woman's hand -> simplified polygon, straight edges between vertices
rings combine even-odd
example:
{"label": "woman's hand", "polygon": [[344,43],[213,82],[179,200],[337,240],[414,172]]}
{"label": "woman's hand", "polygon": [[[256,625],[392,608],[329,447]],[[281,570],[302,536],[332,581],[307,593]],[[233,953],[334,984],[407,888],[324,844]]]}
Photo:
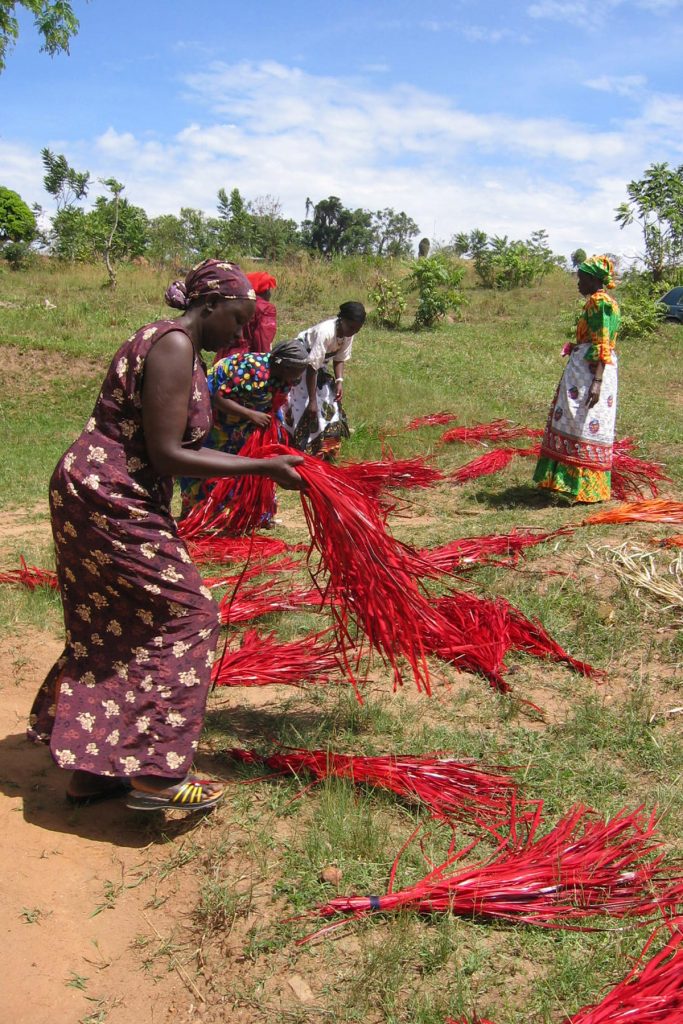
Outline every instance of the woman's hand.
{"label": "woman's hand", "polygon": [[306,486],[305,482],[302,478],[296,471],[294,467],[302,464],[304,460],[302,456],[298,456],[282,455],[267,460],[267,475],[280,486],[286,489],[304,490]]}
{"label": "woman's hand", "polygon": [[342,401],[343,393],[343,382],[338,380],[336,383],[335,399],[338,404]]}
{"label": "woman's hand", "polygon": [[309,400],[309,402],[306,411],[306,415],[317,423],[319,415],[319,411],[317,402],[317,398],[316,400]]}
{"label": "woman's hand", "polygon": [[255,426],[262,428],[267,428],[271,422],[271,416],[270,414],[254,410],[251,410],[248,417]]}
{"label": "woman's hand", "polygon": [[592,382],[589,388],[586,404],[589,409],[596,405],[599,400],[601,391],[601,380],[595,378]]}

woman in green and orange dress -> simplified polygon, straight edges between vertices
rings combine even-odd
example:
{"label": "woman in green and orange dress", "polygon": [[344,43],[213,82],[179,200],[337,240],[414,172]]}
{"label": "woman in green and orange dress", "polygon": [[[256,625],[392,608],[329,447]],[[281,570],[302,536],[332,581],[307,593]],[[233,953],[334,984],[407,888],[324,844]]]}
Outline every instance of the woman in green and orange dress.
{"label": "woman in green and orange dress", "polygon": [[611,492],[611,471],[617,401],[618,369],[615,347],[620,324],[619,306],[607,290],[614,288],[612,261],[606,256],[593,256],[578,266],[578,290],[586,299],[576,330],[576,342],[563,348],[563,354],[569,354],[569,359],[552,402],[533,479],[538,487],[556,492],[574,501],[591,503],[609,500]]}

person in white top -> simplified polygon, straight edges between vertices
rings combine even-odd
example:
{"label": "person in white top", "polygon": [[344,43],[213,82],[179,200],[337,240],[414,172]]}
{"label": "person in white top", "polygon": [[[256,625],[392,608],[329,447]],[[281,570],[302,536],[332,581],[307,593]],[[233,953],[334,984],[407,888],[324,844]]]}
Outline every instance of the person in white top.
{"label": "person in white top", "polygon": [[290,390],[287,408],[285,412],[285,426],[296,447],[308,453],[332,460],[338,454],[342,438],[349,436],[348,422],[342,406],[345,364],[351,357],[354,338],[363,325],[367,314],[361,302],[350,301],[342,304],[336,317],[325,320],[301,332],[298,336],[309,352],[309,361],[306,373],[301,382]]}

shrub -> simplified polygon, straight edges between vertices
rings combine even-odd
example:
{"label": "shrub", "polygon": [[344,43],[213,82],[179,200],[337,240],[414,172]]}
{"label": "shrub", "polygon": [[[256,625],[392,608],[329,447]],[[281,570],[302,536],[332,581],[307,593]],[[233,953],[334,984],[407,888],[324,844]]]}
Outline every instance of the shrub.
{"label": "shrub", "polygon": [[373,314],[373,318],[377,325],[389,329],[395,329],[399,327],[402,315],[405,311],[407,305],[405,296],[399,284],[383,276],[379,276],[374,287],[369,294],[369,298],[375,307]]}
{"label": "shrub", "polygon": [[450,310],[458,311],[465,300],[459,288],[465,273],[464,267],[454,267],[444,255],[437,255],[420,259],[414,266],[408,280],[410,286],[418,292],[418,302],[413,326],[415,330],[431,327]]}
{"label": "shrub", "polygon": [[564,258],[554,254],[547,244],[547,233],[542,230],[536,231],[525,241],[517,240],[509,241],[507,236],[488,236],[482,230],[474,230],[470,234],[460,233],[453,238],[452,247],[456,254],[469,255],[473,262],[476,273],[484,287],[509,290],[516,287],[529,286],[539,281],[556,267],[565,265]]}
{"label": "shrub", "polygon": [[11,270],[18,271],[27,269],[36,261],[36,253],[31,249],[30,244],[24,241],[16,241],[7,243],[3,246],[1,251],[3,257],[7,262]]}

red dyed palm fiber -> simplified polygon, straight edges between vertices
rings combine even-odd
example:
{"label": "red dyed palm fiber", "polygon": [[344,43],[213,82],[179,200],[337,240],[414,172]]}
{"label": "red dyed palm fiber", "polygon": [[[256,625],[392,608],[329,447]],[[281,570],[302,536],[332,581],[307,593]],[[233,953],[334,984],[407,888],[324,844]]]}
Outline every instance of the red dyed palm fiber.
{"label": "red dyed palm fiber", "polygon": [[511,447],[507,448],[496,448],[472,460],[450,474],[450,478],[457,483],[463,483],[502,471],[508,466],[514,457],[520,454],[521,449]]}
{"label": "red dyed palm fiber", "polygon": [[645,522],[683,524],[683,503],[674,501],[657,500],[653,499],[622,504],[614,508],[608,508],[593,514],[584,520],[582,525],[612,524],[641,521]]}
{"label": "red dyed palm fiber", "polygon": [[[333,611],[340,647],[343,653],[355,646],[350,634],[350,622],[355,621],[373,647],[392,668],[395,686],[402,684],[401,658],[405,658],[418,688],[429,690],[429,674],[424,655],[422,618],[431,612],[430,606],[418,587],[413,573],[416,564],[422,565],[424,575],[430,571],[421,562],[416,552],[394,539],[386,530],[381,511],[375,501],[352,485],[341,470],[315,458],[304,456],[304,463],[296,467],[307,487],[301,494],[302,505],[311,538],[311,550],[319,552],[321,567],[329,577],[328,591],[337,601]],[[280,454],[282,449],[273,445],[268,454]],[[354,675],[347,661],[348,673]]]}
{"label": "red dyed palm fiber", "polygon": [[546,532],[513,529],[511,533],[503,535],[494,534],[467,538],[459,538],[439,547],[419,549],[419,555],[438,572],[447,573],[470,564],[485,564],[498,562],[497,556],[509,556],[516,562],[523,551],[527,548],[572,532],[571,527],[564,527],[554,531]]}
{"label": "red dyed palm fiber", "polygon": [[486,423],[476,424],[469,427],[464,426],[452,428],[445,432],[440,439],[442,443],[460,442],[465,443],[479,443],[491,441],[508,441],[523,438],[537,438],[543,435],[542,429],[514,425],[510,420],[500,419]]}
{"label": "red dyed palm fiber", "polygon": [[249,589],[241,588],[235,593],[228,592],[218,603],[221,623],[227,625],[245,622],[275,612],[295,610],[302,607],[319,608],[328,602],[328,597],[317,588],[299,588],[277,589],[259,584]]}
{"label": "red dyed palm fiber", "polygon": [[444,425],[450,422],[457,420],[457,416],[449,412],[440,412],[415,418],[408,423],[405,429],[411,431],[418,429],[423,426]]}
{"label": "red dyed palm fiber", "polygon": [[187,544],[190,555],[196,564],[207,563],[240,562],[248,559],[252,556],[266,558],[288,551],[307,550],[307,545],[289,545],[283,540],[267,536],[255,535],[248,537],[230,537],[214,535],[206,535],[189,541]]}
{"label": "red dyed palm fiber", "polygon": [[294,641],[282,644],[273,633],[260,635],[256,629],[249,629],[243,635],[240,646],[235,650],[227,650],[213,668],[212,681],[215,686],[262,686],[280,684],[299,686],[306,682],[326,681],[331,676],[340,672],[340,666],[336,644],[329,639],[323,643],[324,633],[315,633]]}
{"label": "red dyed palm fiber", "polygon": [[637,447],[637,443],[632,437],[625,437],[614,442],[611,482],[612,497],[621,501],[632,499],[643,498],[648,494],[655,499],[658,495],[658,482],[671,482],[671,478],[665,474],[661,463],[646,461],[631,454]]}
{"label": "red dyed palm fiber", "polygon": [[[501,692],[509,692],[510,686],[503,678],[505,653],[511,649],[522,651],[537,658],[546,658],[565,663],[574,670],[592,678],[603,674],[588,664],[572,657],[547,633],[539,621],[529,619],[504,598],[488,599],[464,591],[454,591],[435,600],[435,608],[452,628],[444,637],[428,634],[426,640],[427,650],[461,668],[479,671]],[[448,644],[455,636],[469,642],[473,650],[456,651],[451,657],[448,652]]]}
{"label": "red dyed palm fiber", "polygon": [[475,1016],[470,1019],[466,1018],[462,1018],[458,1020],[450,1017],[445,1019],[444,1024],[494,1024],[489,1020]]}
{"label": "red dyed palm fiber", "polygon": [[239,572],[221,576],[205,577],[203,581],[204,585],[212,589],[217,587],[228,586],[237,586],[263,575],[276,575],[300,569],[301,565],[300,561],[290,557],[286,557],[273,561],[257,560],[247,565]]}
{"label": "red dyed palm fiber", "polygon": [[683,1020],[683,929],[683,919],[678,918],[678,925],[663,948],[639,971],[639,966],[655,937],[656,932],[650,937],[634,970],[621,982],[598,1004],[586,1007],[570,1018],[568,1024],[680,1024]]}
{"label": "red dyed palm fiber", "polygon": [[[367,785],[388,790],[404,798],[425,805],[434,819],[448,821],[473,819],[481,824],[495,827],[510,821],[514,807],[518,807],[516,783],[512,777],[513,768],[501,766],[484,766],[473,760],[463,761],[431,755],[417,757],[402,755],[370,756],[337,754],[324,750],[310,750],[298,748],[285,748],[283,752],[265,756],[246,750],[229,750],[229,756],[248,764],[263,764],[281,774],[299,775],[307,771],[318,780],[334,777],[349,779],[356,785]],[[516,821],[528,820],[527,814]]]}
{"label": "red dyed palm fiber", "polygon": [[[311,916],[330,917],[340,914],[361,918],[375,911],[389,912],[406,909],[428,914],[441,911],[476,918],[507,920],[546,927],[588,930],[595,926],[584,922],[601,914],[645,920],[674,909],[683,896],[680,864],[664,864],[664,853],[650,856],[662,848],[654,816],[646,817],[642,807],[630,813],[624,810],[606,822],[582,805],[574,806],[544,838],[536,839],[542,809],[540,804],[528,835],[521,842],[507,841],[493,858],[462,869],[457,863],[475,844],[454,853],[413,886],[379,897],[341,896],[310,911]],[[343,924],[337,920],[300,941],[306,942]]]}
{"label": "red dyed palm fiber", "polygon": [[39,587],[47,587],[53,589],[58,589],[57,577],[55,571],[38,568],[27,564],[24,557],[20,555],[20,568],[15,570],[8,570],[0,573],[0,583],[13,584],[23,586],[32,591]]}
{"label": "red dyed palm fiber", "polygon": [[[249,532],[258,527],[273,509],[275,496],[275,483],[266,476],[245,475],[235,478],[227,477],[209,481],[215,485],[207,498],[197,503],[187,516],[179,525],[179,533],[186,540],[205,533],[214,531],[231,536],[238,536]],[[267,427],[253,429],[238,454],[246,458],[262,458],[264,448],[274,443],[280,443],[283,432],[279,420],[275,414],[284,402],[284,396],[276,394],[273,401],[273,414]],[[282,450],[289,450],[286,445]]]}
{"label": "red dyed palm fiber", "polygon": [[428,488],[446,478],[442,472],[429,464],[429,460],[420,455],[409,459],[396,459],[390,457],[381,461],[353,463],[349,462],[340,464],[337,468],[343,473],[350,484],[370,496],[377,499],[385,489],[410,488]]}

